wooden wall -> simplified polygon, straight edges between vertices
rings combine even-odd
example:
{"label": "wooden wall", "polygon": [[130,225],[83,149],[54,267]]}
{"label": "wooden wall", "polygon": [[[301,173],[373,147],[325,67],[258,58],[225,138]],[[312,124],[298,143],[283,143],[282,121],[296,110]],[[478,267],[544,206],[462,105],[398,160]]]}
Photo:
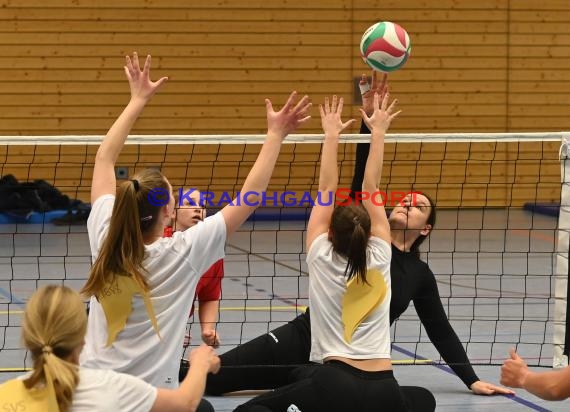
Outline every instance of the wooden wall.
{"label": "wooden wall", "polygon": [[[357,54],[361,33],[375,21],[391,20],[407,28],[412,40],[412,56],[404,68],[390,76],[392,94],[397,97],[404,112],[391,129],[395,132],[464,132],[549,131],[566,129],[567,96],[570,91],[570,25],[570,2],[563,0],[439,0],[314,0],[0,0],[0,135],[47,135],[104,134],[128,99],[128,85],[122,70],[124,56],[136,49],[140,54],[153,53],[153,77],[168,75],[170,80],[145,110],[132,133],[137,134],[237,134],[264,133],[266,126],[263,98],[269,97],[279,106],[293,88],[309,95],[316,104],[332,93],[344,96],[352,104],[346,105],[347,116],[358,117],[358,96],[353,96],[355,78],[368,69]],[[425,158],[422,150],[387,148],[393,161],[385,167],[394,182],[412,181],[428,186],[441,205],[510,205],[536,200],[557,200],[560,191],[556,144],[544,144],[529,150],[534,157],[518,164],[520,148],[505,144],[494,148],[500,157],[511,161],[491,167],[488,160],[456,160],[454,156],[463,146]],[[93,148],[66,149],[52,148],[32,149],[14,145],[1,148],[2,174],[13,173],[20,179],[42,177],[83,197],[88,190]],[[183,184],[192,180],[191,166],[165,159],[162,148],[128,149],[146,155],[136,166],[128,154],[118,162],[131,168],[159,164],[168,176],[169,167]],[[284,156],[277,174],[290,176],[290,185],[314,184],[315,173],[300,177],[299,166],[290,167]],[[344,179],[349,182],[354,147],[343,147]],[[208,183],[233,188],[236,176],[214,171],[215,181]],[[299,133],[320,133],[320,122],[315,108],[311,122]],[[312,165],[318,160],[319,145],[305,147]],[[252,148],[233,146],[228,161]],[[217,157],[211,167],[224,163],[226,157]],[[423,176],[408,177],[412,169]],[[201,150],[219,153],[219,147]]]}

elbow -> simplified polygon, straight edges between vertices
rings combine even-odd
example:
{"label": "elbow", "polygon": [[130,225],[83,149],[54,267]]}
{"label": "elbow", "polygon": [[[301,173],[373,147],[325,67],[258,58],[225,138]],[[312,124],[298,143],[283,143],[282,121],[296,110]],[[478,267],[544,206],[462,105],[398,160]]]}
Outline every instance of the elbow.
{"label": "elbow", "polygon": [[100,164],[105,162],[109,162],[114,163],[110,157],[107,153],[106,149],[102,146],[101,145],[97,151],[95,158],[95,163],[99,163]]}
{"label": "elbow", "polygon": [[327,184],[323,185],[319,185],[318,192],[324,193],[328,193],[335,194],[337,191],[337,184]]}
{"label": "elbow", "polygon": [[362,191],[365,193],[369,193],[370,195],[379,191],[379,189],[378,185],[368,184],[364,183],[362,187]]}

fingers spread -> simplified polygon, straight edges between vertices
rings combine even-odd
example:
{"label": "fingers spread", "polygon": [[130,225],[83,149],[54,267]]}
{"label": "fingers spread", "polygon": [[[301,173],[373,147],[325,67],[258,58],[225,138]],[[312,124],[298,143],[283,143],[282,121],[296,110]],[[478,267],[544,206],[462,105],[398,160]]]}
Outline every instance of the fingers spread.
{"label": "fingers spread", "polygon": [[135,71],[140,72],[140,68],[139,64],[138,55],[136,51],[134,52],[133,53],[133,67]]}
{"label": "fingers spread", "polygon": [[147,58],[146,58],[143,70],[144,73],[148,75],[149,71],[150,71],[151,59],[151,55],[147,55]]}
{"label": "fingers spread", "polygon": [[387,92],[383,97],[381,105],[381,110],[385,111],[387,107],[387,104],[389,100],[389,93]]}
{"label": "fingers spread", "polygon": [[394,108],[398,101],[397,99],[394,99],[386,111],[388,112],[386,113],[391,113],[391,112]]}
{"label": "fingers spread", "polygon": [[297,104],[293,110],[297,113],[302,111],[306,108],[309,103],[309,99],[308,95],[305,95]]}
{"label": "fingers spread", "polygon": [[356,119],[349,119],[348,121],[342,124],[342,129],[344,129],[348,127],[353,123],[354,123]]}
{"label": "fingers spread", "polygon": [[157,82],[156,80],[155,85],[157,87],[161,87],[163,83],[166,83],[164,82],[168,81],[168,77],[164,77],[160,78]]}
{"label": "fingers spread", "polygon": [[287,101],[282,109],[282,111],[289,111],[294,102],[297,92],[295,91],[293,91],[290,95]]}
{"label": "fingers spread", "polygon": [[344,103],[344,99],[342,98],[340,98],[338,105],[337,111],[339,114],[342,113]]}
{"label": "fingers spread", "polygon": [[390,121],[391,121],[399,115],[402,111],[403,110],[400,110],[390,115]]}
{"label": "fingers spread", "polygon": [[338,112],[337,111],[337,107],[338,99],[336,95],[333,95],[331,111],[334,113]]}

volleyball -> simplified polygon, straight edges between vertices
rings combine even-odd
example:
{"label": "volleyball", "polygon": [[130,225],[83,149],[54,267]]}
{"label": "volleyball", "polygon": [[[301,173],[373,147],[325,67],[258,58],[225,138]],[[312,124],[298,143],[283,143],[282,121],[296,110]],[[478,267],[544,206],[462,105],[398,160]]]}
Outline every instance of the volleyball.
{"label": "volleyball", "polygon": [[400,68],[406,63],[411,51],[411,44],[408,33],[399,25],[391,22],[378,22],[367,29],[363,35],[360,44],[360,52],[363,59],[372,69],[383,72],[391,72]]}

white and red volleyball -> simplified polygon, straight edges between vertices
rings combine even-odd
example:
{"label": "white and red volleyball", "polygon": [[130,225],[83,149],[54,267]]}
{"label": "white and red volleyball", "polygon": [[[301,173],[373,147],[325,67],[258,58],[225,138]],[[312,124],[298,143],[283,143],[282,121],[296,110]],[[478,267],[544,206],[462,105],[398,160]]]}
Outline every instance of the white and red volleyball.
{"label": "white and red volleyball", "polygon": [[392,72],[402,67],[406,62],[409,57],[411,50],[411,44],[409,36],[405,29],[397,24],[390,22],[378,22],[367,29],[363,35],[360,44],[360,50],[362,58],[372,69],[383,72]]}

